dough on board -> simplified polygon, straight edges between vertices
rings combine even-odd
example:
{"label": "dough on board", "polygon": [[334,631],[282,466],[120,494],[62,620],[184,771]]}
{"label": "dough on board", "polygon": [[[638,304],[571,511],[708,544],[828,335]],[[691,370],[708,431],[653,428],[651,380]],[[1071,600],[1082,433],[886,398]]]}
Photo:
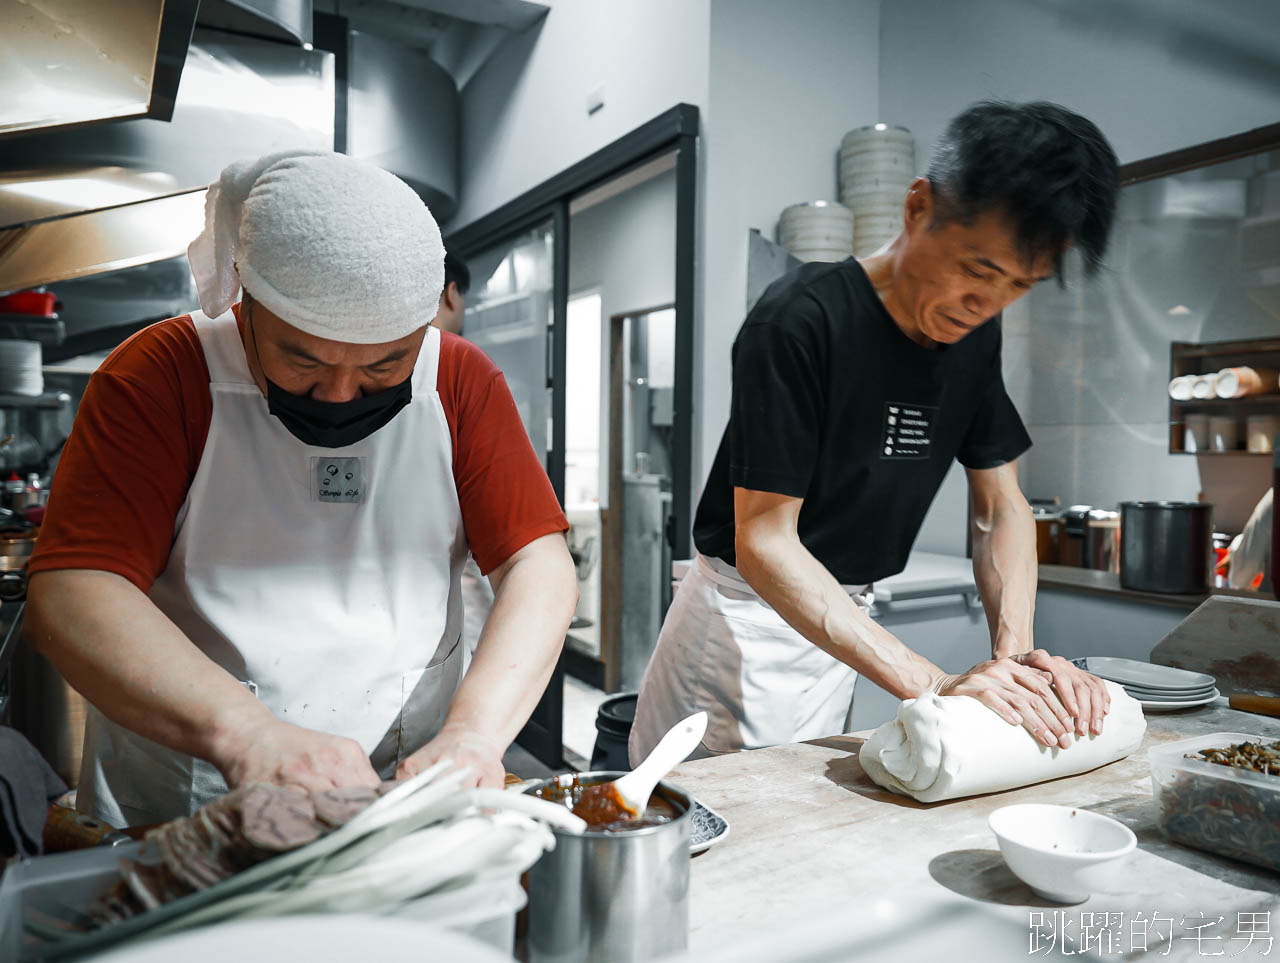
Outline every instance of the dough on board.
{"label": "dough on board", "polygon": [[1021,726],[1012,726],[972,696],[938,696],[931,693],[900,703],[896,719],[881,725],[863,745],[858,756],[863,769],[880,787],[927,802],[1001,791],[1091,770],[1129,755],[1140,745],[1146,728],[1142,707],[1117,684],[1107,681],[1111,702],[1101,735],[1080,737],[1067,749],[1045,747]]}

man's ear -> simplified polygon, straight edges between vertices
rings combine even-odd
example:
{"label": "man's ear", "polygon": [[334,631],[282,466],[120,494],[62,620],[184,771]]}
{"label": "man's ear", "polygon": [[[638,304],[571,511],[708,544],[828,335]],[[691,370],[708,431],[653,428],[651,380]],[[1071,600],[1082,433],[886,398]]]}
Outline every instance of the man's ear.
{"label": "man's ear", "polygon": [[926,228],[932,223],[936,206],[936,201],[930,180],[925,177],[917,177],[911,184],[904,199],[903,215],[904,225],[907,229]]}
{"label": "man's ear", "polygon": [[459,294],[456,282],[451,281],[446,283],[442,295],[442,305],[451,310],[456,310],[458,305]]}

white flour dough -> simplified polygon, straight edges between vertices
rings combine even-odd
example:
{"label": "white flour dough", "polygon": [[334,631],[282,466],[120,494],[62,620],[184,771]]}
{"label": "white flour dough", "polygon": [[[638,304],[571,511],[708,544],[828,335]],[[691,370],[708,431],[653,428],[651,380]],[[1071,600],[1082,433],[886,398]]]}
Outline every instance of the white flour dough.
{"label": "white flour dough", "polygon": [[863,769],[880,786],[924,803],[1001,791],[1090,770],[1130,755],[1141,743],[1146,727],[1141,705],[1116,684],[1107,681],[1111,702],[1101,735],[1078,738],[1069,749],[1047,748],[1021,726],[1012,726],[972,696],[939,697],[931,693],[900,704],[896,719],[881,725],[863,745],[858,756]]}

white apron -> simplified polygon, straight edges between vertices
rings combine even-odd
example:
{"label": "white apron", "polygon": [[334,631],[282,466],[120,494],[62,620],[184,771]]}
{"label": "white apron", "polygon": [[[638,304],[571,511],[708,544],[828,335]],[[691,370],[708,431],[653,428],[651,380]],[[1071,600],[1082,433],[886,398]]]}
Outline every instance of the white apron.
{"label": "white apron", "polygon": [[[692,758],[805,740],[845,732],[858,673],[804,638],[747,584],[733,567],[720,560],[698,556],[676,591],[642,682],[629,744],[630,761],[636,766],[677,722],[700,709],[709,713],[706,734]],[[869,586],[845,588],[860,607],[869,608],[872,600]]]}
{"label": "white apron", "polygon": [[[169,562],[151,589],[150,599],[211,659],[256,694],[280,720],[357,740],[384,777],[439,730],[461,675],[459,575],[468,554],[453,474],[451,436],[436,388],[441,332],[429,326],[412,377],[412,400],[384,428],[341,450],[307,446],[271,414],[250,373],[233,313],[214,319],[192,312],[211,376],[212,418],[202,459],[177,519]],[[188,814],[227,788],[211,764],[173,751],[118,726],[90,708],[78,800],[80,809],[117,826],[156,822]]]}

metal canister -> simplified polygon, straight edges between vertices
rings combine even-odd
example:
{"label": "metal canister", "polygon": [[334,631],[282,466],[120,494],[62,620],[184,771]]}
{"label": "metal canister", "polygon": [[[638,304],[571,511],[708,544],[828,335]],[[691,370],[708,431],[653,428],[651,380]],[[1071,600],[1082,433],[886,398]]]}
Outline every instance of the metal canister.
{"label": "metal canister", "polygon": [[1119,573],[1121,516],[1118,512],[1099,509],[1093,509],[1088,514],[1085,526],[1083,567]]}
{"label": "metal canister", "polygon": [[[529,915],[527,943],[530,962],[565,963],[604,960],[626,963],[653,959],[687,948],[692,797],[665,781],[653,791],[679,814],[672,821],[631,831],[612,833],[589,831],[577,836],[554,828],[556,847],[542,856],[529,872]],[[613,780],[626,774],[619,771],[599,771],[576,774],[583,786]],[[567,789],[575,775],[564,774],[528,787],[526,793],[533,794],[553,784]]]}

